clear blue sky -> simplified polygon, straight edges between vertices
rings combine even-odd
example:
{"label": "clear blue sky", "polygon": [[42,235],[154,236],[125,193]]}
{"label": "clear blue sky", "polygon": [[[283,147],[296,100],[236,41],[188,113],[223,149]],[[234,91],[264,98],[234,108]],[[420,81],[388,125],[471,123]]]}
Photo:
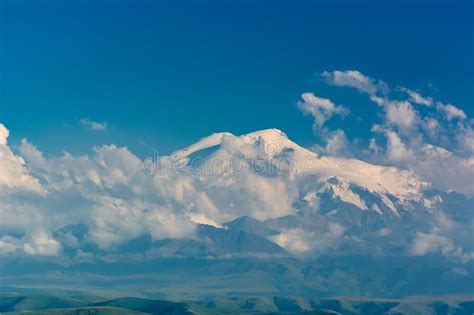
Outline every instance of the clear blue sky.
{"label": "clear blue sky", "polygon": [[[94,145],[109,143],[128,146],[139,155],[145,156],[156,150],[166,153],[187,145],[215,131],[227,131],[239,134],[271,127],[282,129],[294,140],[304,145],[314,143],[311,118],[303,116],[295,107],[301,93],[310,91],[350,107],[353,117],[362,117],[362,124],[349,120],[351,136],[363,136],[367,129],[365,108],[375,105],[354,91],[338,90],[323,83],[316,74],[326,70],[357,70],[395,86],[404,85],[459,106],[471,117],[474,113],[473,36],[473,2],[445,1],[428,2],[388,1],[304,1],[281,3],[269,1],[167,1],[79,1],[72,5],[71,1],[0,1],[0,121],[10,129],[12,146],[25,136],[47,154],[60,154],[64,149],[76,153],[86,153]],[[86,117],[95,121],[107,121],[108,129],[93,133],[79,125],[80,119]]]}

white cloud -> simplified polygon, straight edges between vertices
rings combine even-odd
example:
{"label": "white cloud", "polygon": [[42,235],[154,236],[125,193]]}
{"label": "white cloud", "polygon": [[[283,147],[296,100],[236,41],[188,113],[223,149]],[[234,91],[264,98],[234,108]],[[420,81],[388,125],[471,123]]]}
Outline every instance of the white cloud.
{"label": "white cloud", "polygon": [[335,238],[339,238],[339,237],[343,236],[344,232],[345,232],[345,228],[341,225],[337,223],[329,223],[329,225],[328,226],[330,235]]}
{"label": "white cloud", "polygon": [[21,251],[29,255],[34,255],[55,256],[59,255],[62,249],[61,243],[53,238],[52,238],[50,234],[40,228],[33,232],[29,236],[25,236],[21,238],[5,235],[0,237],[0,256],[10,254]]}
{"label": "white cloud", "polygon": [[373,130],[384,135],[386,142],[385,146],[379,145],[374,138],[369,145],[370,153],[368,158],[377,163],[392,165],[413,171],[421,179],[430,182],[432,187],[444,191],[455,191],[470,196],[474,196],[474,188],[472,184],[472,178],[474,178],[474,157],[462,157],[444,148],[430,144],[423,143],[416,143],[404,142],[400,134],[377,125]]}
{"label": "white cloud", "polygon": [[38,255],[55,256],[59,254],[61,250],[62,246],[58,241],[54,239],[46,232],[42,230],[40,230],[34,233],[29,241],[23,244],[24,251],[30,255]]}
{"label": "white cloud", "polygon": [[410,131],[415,125],[418,121],[418,115],[409,102],[405,101],[399,102],[396,101],[386,102],[385,106],[386,116],[387,122],[396,125],[401,131],[406,132]]}
{"label": "white cloud", "polygon": [[38,193],[43,194],[47,193],[38,180],[31,175],[26,166],[23,158],[14,154],[7,145],[7,140],[9,133],[8,129],[2,124],[0,124],[0,135],[1,133],[0,141],[3,143],[0,147],[0,186],[3,190],[7,189],[16,189],[32,191]]}
{"label": "white cloud", "polygon": [[467,154],[465,155],[470,155],[474,154],[474,131],[471,126],[461,126],[457,132],[455,136],[460,148],[458,148]]}
{"label": "white cloud", "polygon": [[[412,161],[414,157],[413,152],[409,149],[407,147],[397,133],[388,129],[384,128],[380,126],[375,126],[371,129],[374,131],[383,133],[386,137],[387,142],[386,149],[386,157],[389,161],[397,163],[405,161]],[[371,144],[371,148],[374,150],[380,150],[380,147],[377,146],[375,140]]]}
{"label": "white cloud", "polygon": [[[390,236],[392,234],[392,230],[388,228],[383,228],[379,230],[378,230],[376,234],[378,235],[376,236],[383,237]],[[375,203],[374,205],[376,205]]]}
{"label": "white cloud", "polygon": [[[432,187],[447,191],[456,191],[470,196],[474,196],[474,187],[471,179],[474,173],[474,134],[472,126],[473,120],[469,119],[464,111],[451,104],[446,104],[436,101],[430,97],[424,97],[419,93],[404,87],[397,90],[405,92],[407,96],[401,99],[392,99],[389,94],[377,95],[379,91],[377,81],[356,71],[335,71],[322,74],[332,85],[352,87],[369,94],[370,100],[378,105],[373,111],[383,110],[384,115],[377,115],[381,118],[373,127],[371,131],[383,135],[382,139],[371,138],[367,149],[354,150],[354,146],[351,148],[355,155],[373,162],[391,165],[412,171],[422,179],[431,182]],[[426,106],[419,110],[413,107],[411,102]],[[326,134],[331,134],[331,130],[326,130]],[[387,92],[388,87],[384,84]]]}
{"label": "white cloud", "polygon": [[[23,139],[19,149],[23,157],[15,155],[7,145],[0,146],[0,212],[0,235],[11,232],[24,236],[12,243],[11,240],[3,239],[0,252],[8,252],[15,249],[30,255],[59,255],[62,245],[50,235],[57,229],[71,224],[85,224],[89,229],[88,239],[106,250],[143,233],[149,233],[156,239],[168,237],[185,237],[193,234],[195,224],[189,218],[180,204],[172,204],[168,196],[162,195],[155,189],[153,176],[144,172],[142,161],[126,148],[120,148],[113,145],[106,145],[94,148],[92,155],[76,156],[66,153],[61,157],[46,159],[40,151]],[[199,208],[204,208],[209,206],[205,198],[195,198]]]}
{"label": "white cloud", "polygon": [[80,120],[80,123],[84,126],[92,130],[98,131],[105,130],[107,127],[107,122],[97,122],[93,121],[88,118],[84,118]]}
{"label": "white cloud", "polygon": [[302,229],[290,229],[286,231],[275,236],[271,237],[271,240],[278,244],[278,245],[292,253],[299,254],[303,254],[309,252],[311,249],[311,244],[308,238],[308,233]]}
{"label": "white cloud", "polygon": [[9,131],[4,125],[0,123],[0,145],[5,145],[7,144],[7,140],[9,136]]}
{"label": "white cloud", "polygon": [[7,236],[1,236],[0,239],[0,256],[2,255],[6,255],[14,252],[17,251],[20,246],[19,243],[18,239],[13,238],[15,237]]}
{"label": "white cloud", "polygon": [[465,263],[473,259],[474,259],[474,252],[466,252],[460,247],[455,245],[450,239],[435,232],[429,234],[427,233],[417,232],[410,249],[410,254],[416,256],[423,256],[429,254],[433,254],[440,253],[445,256],[448,257],[460,259],[461,261]]}
{"label": "white cloud", "polygon": [[352,87],[360,91],[371,95],[375,95],[379,92],[384,93],[388,93],[388,86],[382,81],[376,81],[370,77],[365,75],[358,71],[353,70],[341,71],[337,70],[332,72],[325,71],[321,74],[327,81],[331,85]]}
{"label": "white cloud", "polygon": [[[83,224],[88,228],[86,240],[105,250],[109,250],[144,233],[149,233],[153,239],[193,237],[196,223],[205,223],[217,226],[222,223],[243,215],[248,215],[262,220],[294,213],[292,205],[298,194],[296,187],[283,177],[261,175],[253,170],[249,159],[240,160],[243,152],[249,158],[265,154],[266,143],[260,140],[261,147],[245,143],[238,137],[233,136],[222,141],[222,156],[235,156],[242,168],[239,172],[229,173],[224,169],[214,169],[216,176],[196,173],[186,164],[180,168],[171,168],[155,174],[147,173],[141,160],[126,148],[109,145],[95,147],[90,154],[76,156],[66,153],[59,157],[46,158],[38,149],[26,140],[22,140],[19,150],[21,156],[14,155],[7,145],[0,146],[0,185],[9,186],[10,193],[2,186],[0,191],[0,217],[0,235],[21,235],[19,239],[2,239],[0,253],[16,251],[32,255],[60,255],[63,243],[53,237],[53,232],[59,228],[73,224]],[[30,231],[41,231],[34,234]],[[161,157],[166,160],[171,157]]]}
{"label": "white cloud", "polygon": [[276,235],[270,237],[271,240],[290,252],[297,255],[311,255],[318,256],[327,253],[332,248],[336,247],[339,243],[344,235],[346,229],[341,225],[337,223],[328,223],[323,230],[318,231],[318,233],[308,232],[310,231],[300,228],[296,228],[288,229]]}
{"label": "white cloud", "polygon": [[433,104],[433,99],[429,97],[424,97],[417,92],[409,89],[404,88],[400,89],[405,92],[409,95],[411,101],[417,104],[428,106],[432,106]]}
{"label": "white cloud", "polygon": [[210,225],[215,227],[222,228],[222,225],[210,218],[203,214],[199,213],[194,213],[196,214],[191,214],[190,217],[191,221],[195,223],[200,224]]}
{"label": "white cloud", "polygon": [[425,129],[431,140],[433,140],[437,138],[442,127],[438,121],[437,119],[430,117],[425,117],[422,122],[422,128]]}
{"label": "white cloud", "polygon": [[350,156],[350,144],[346,136],[344,130],[339,129],[330,133],[330,134],[326,140],[326,144],[324,148],[324,153],[334,156]]}
{"label": "white cloud", "polygon": [[444,104],[440,102],[438,102],[436,108],[437,106],[438,111],[442,112],[449,121],[450,121],[457,118],[461,120],[463,120],[467,118],[467,117],[463,110],[462,110],[451,104]]}
{"label": "white cloud", "polygon": [[456,155],[452,152],[443,148],[427,144],[420,148],[416,153],[416,162],[412,167],[420,177],[431,182],[435,187],[444,191],[455,191],[470,196],[474,195],[473,179],[474,177],[474,157],[463,158]]}
{"label": "white cloud", "polygon": [[399,131],[406,133],[412,131],[418,125],[420,121],[418,111],[415,110],[409,101],[405,100],[401,101],[397,100],[391,100],[385,97],[380,97],[373,95],[369,97],[375,103],[383,108],[385,112],[385,124],[390,124],[397,127]]}
{"label": "white cloud", "polygon": [[311,93],[303,93],[301,96],[304,101],[298,101],[297,106],[303,113],[311,115],[314,117],[314,128],[317,129],[322,128],[325,122],[329,119],[335,114],[339,115],[344,116],[348,114],[348,109],[341,105],[335,105],[331,100],[324,98],[319,97]]}

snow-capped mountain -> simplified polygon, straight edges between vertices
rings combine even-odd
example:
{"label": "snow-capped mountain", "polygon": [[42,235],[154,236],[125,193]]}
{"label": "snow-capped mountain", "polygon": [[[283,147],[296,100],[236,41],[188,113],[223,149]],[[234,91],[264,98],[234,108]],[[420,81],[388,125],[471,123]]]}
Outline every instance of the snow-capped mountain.
{"label": "snow-capped mountain", "polygon": [[[215,133],[182,150],[161,158],[160,163],[169,173],[192,178],[194,187],[206,196],[207,209],[196,202],[188,203],[192,220],[197,223],[214,225],[219,228],[244,231],[265,236],[292,254],[324,254],[331,250],[344,248],[344,252],[355,252],[372,248],[372,252],[389,252],[391,247],[408,254],[417,251],[412,248],[420,235],[445,239],[441,235],[457,224],[444,206],[441,195],[429,190],[429,184],[420,180],[411,172],[364,162],[359,160],[319,155],[294,143],[281,130],[269,129],[238,136],[228,133]],[[464,212],[463,217],[470,222],[469,215]],[[466,253],[459,256],[467,258],[470,254]],[[441,250],[436,244],[434,251]]]}
{"label": "snow-capped mountain", "polygon": [[[125,148],[106,146],[96,148],[92,157],[75,157],[68,155],[56,160],[48,160],[32,147],[25,148],[35,159],[25,156],[23,167],[28,167],[28,174],[45,193],[31,197],[35,203],[26,208],[22,203],[18,210],[35,209],[38,220],[33,233],[23,235],[11,229],[0,240],[0,247],[9,251],[9,258],[0,263],[0,271],[6,274],[21,274],[22,266],[38,271],[66,269],[94,274],[97,265],[108,264],[102,270],[117,268],[127,271],[132,261],[141,273],[145,267],[158,273],[157,277],[165,282],[160,267],[176,275],[178,284],[205,271],[204,281],[225,273],[230,277],[265,284],[264,292],[293,292],[296,288],[303,294],[319,292],[367,292],[398,293],[414,286],[420,292],[418,282],[433,277],[449,284],[447,291],[466,287],[473,276],[471,269],[474,258],[474,246],[472,238],[472,200],[462,195],[431,190],[429,184],[420,180],[410,172],[351,159],[319,155],[294,143],[280,130],[270,129],[239,136],[228,133],[213,134],[184,149],[159,158],[151,168],[148,160],[142,161]],[[391,287],[392,276],[407,279],[402,287]],[[437,256],[427,268],[425,256]],[[355,274],[364,276],[345,287]]]}
{"label": "snow-capped mountain", "polygon": [[[423,196],[423,190],[427,188],[428,184],[417,179],[414,174],[391,167],[378,166],[357,160],[322,156],[301,147],[289,139],[282,131],[275,129],[268,129],[240,136],[235,136],[229,133],[217,133],[205,138],[190,146],[174,153],[169,157],[164,157],[162,162],[170,162],[193,167],[204,187],[223,188],[232,189],[241,176],[247,176],[251,173],[262,178],[270,178],[284,179],[285,185],[292,186],[291,193],[295,193],[299,198],[306,202],[309,207],[317,208],[321,195],[328,194],[333,198],[352,205],[362,210],[380,213],[389,210],[397,216],[411,207],[410,203],[423,204],[428,202]],[[257,217],[264,218],[267,214],[261,213]],[[227,208],[226,204],[219,207],[219,209]],[[371,196],[362,197],[361,192]]]}

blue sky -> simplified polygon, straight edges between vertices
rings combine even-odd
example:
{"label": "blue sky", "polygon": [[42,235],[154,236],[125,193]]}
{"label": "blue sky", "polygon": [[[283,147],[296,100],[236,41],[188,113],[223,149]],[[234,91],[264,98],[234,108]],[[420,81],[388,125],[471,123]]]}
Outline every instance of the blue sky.
{"label": "blue sky", "polygon": [[[348,107],[352,114],[344,119],[336,117],[327,124],[343,124],[348,138],[360,137],[368,141],[374,113],[369,110],[375,105],[359,92],[328,85],[318,75],[326,70],[356,70],[394,86],[402,85],[457,106],[472,118],[474,97],[473,74],[473,31],[472,2],[383,2],[353,1],[349,2],[303,1],[296,4],[261,1],[182,1],[178,3],[142,1],[136,2],[83,2],[72,4],[67,1],[11,2],[0,3],[0,87],[0,120],[12,132],[9,142],[13,147],[24,137],[48,155],[58,155],[64,150],[76,153],[88,152],[92,146],[108,143],[127,146],[140,157],[148,156],[155,150],[165,153],[181,148],[212,132],[227,131],[237,134],[273,127],[281,129],[297,142],[308,147],[318,140],[312,133],[312,117],[305,116],[295,107],[302,92],[313,92]],[[90,131],[79,122],[84,118],[108,124],[103,131]]]}

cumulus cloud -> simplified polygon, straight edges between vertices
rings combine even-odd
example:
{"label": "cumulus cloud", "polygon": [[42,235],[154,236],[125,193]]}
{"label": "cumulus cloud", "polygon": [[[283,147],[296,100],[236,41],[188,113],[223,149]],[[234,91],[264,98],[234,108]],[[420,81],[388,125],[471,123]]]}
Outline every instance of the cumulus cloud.
{"label": "cumulus cloud", "polygon": [[439,253],[447,257],[460,259],[461,261],[465,263],[473,259],[474,259],[474,252],[466,252],[460,247],[455,245],[452,240],[435,232],[431,233],[427,233],[417,232],[415,238],[412,243],[410,250],[410,254],[416,256],[423,256],[429,254],[434,254]]}
{"label": "cumulus cloud", "polygon": [[348,109],[341,105],[335,105],[331,100],[317,96],[312,93],[303,93],[301,96],[303,100],[297,103],[298,108],[305,114],[312,115],[314,118],[314,128],[318,129],[323,127],[324,123],[334,115],[339,115],[344,116],[348,114]]}
{"label": "cumulus cloud", "polygon": [[315,152],[326,155],[332,156],[349,157],[353,156],[351,150],[353,146],[347,138],[347,137],[343,129],[338,129],[333,131],[325,129],[320,131],[318,133],[325,144],[322,146],[318,145],[314,145],[311,149]]}
{"label": "cumulus cloud", "polygon": [[413,128],[418,121],[418,117],[417,113],[413,108],[409,102],[403,101],[405,102],[389,102],[386,106],[386,118],[387,122],[393,124],[397,126],[399,130],[406,132]]}
{"label": "cumulus cloud", "polygon": [[23,244],[23,248],[26,253],[30,255],[36,255],[55,256],[59,254],[61,250],[61,244],[56,240],[51,237],[46,231],[40,230],[32,235],[31,239]]}
{"label": "cumulus cloud", "polygon": [[458,144],[459,144],[459,148],[461,152],[461,154],[472,157],[472,154],[474,154],[474,131],[471,125],[460,125],[458,129],[455,133],[454,135]]}
{"label": "cumulus cloud", "polygon": [[438,101],[437,106],[436,106],[438,110],[444,114],[446,118],[450,121],[457,118],[458,119],[463,120],[467,118],[466,114],[462,110],[451,104],[444,104]]}
{"label": "cumulus cloud", "polygon": [[42,194],[48,193],[47,192],[36,178],[32,177],[26,166],[23,158],[14,154],[8,146],[7,141],[9,134],[9,130],[2,124],[0,124],[0,187],[2,187],[5,194],[7,190],[16,189],[23,189]]}
{"label": "cumulus cloud", "polygon": [[[94,245],[105,251],[113,250],[122,244],[145,233],[155,240],[167,238],[189,238],[195,236],[196,224],[203,223],[218,226],[222,223],[243,215],[248,215],[262,220],[294,213],[292,205],[298,194],[296,187],[285,178],[263,174],[256,171],[253,157],[277,154],[268,152],[268,145],[265,141],[256,139],[256,145],[251,145],[232,135],[222,141],[221,156],[237,159],[235,164],[243,167],[237,171],[229,173],[225,168],[213,168],[215,174],[201,174],[184,160],[174,160],[169,156],[161,157],[158,163],[165,165],[168,161],[172,167],[152,174],[144,168],[143,161],[126,148],[113,145],[95,146],[89,154],[75,156],[66,152],[62,156],[46,158],[36,146],[23,139],[19,147],[19,155],[12,152],[8,145],[0,146],[0,223],[0,253],[21,252],[28,255],[59,255],[66,247],[71,246],[77,250],[77,238],[63,234],[60,239],[55,233],[58,229],[77,225],[85,227],[84,241]],[[242,153],[249,157],[242,161]]]}
{"label": "cumulus cloud", "polygon": [[[419,92],[403,87],[397,90],[404,92],[405,97],[399,98],[391,96],[389,87],[382,81],[378,81],[357,71],[336,71],[330,72],[322,72],[329,84],[355,88],[368,94],[371,101],[378,105],[373,108],[375,112],[382,111],[378,115],[381,119],[375,123],[371,130],[375,135],[369,142],[368,147],[352,150],[355,156],[372,162],[391,165],[410,170],[425,180],[431,182],[434,188],[443,190],[460,192],[469,196],[474,196],[474,187],[471,182],[474,172],[474,135],[472,122],[463,110],[451,104],[447,104],[437,101],[430,97],[424,97]],[[423,109],[413,106],[413,104],[424,105]],[[336,131],[326,130],[326,135]]]}
{"label": "cumulus cloud", "polygon": [[[386,137],[387,142],[386,147],[385,156],[388,161],[393,162],[401,162],[405,161],[410,162],[414,160],[414,154],[407,146],[396,132],[390,130],[382,127],[380,125],[376,125],[371,129],[374,131],[383,133]],[[369,146],[375,151],[379,153],[381,149],[374,140]]]}
{"label": "cumulus cloud", "polygon": [[378,105],[382,107],[385,113],[384,119],[384,123],[392,125],[402,132],[407,133],[413,130],[419,123],[419,115],[417,110],[413,108],[412,104],[406,100],[392,100],[388,98],[384,97],[380,97],[373,95],[369,98]]}
{"label": "cumulus cloud", "polygon": [[105,130],[107,127],[107,122],[99,122],[93,121],[88,118],[83,118],[80,120],[80,124],[92,130],[98,131]]}
{"label": "cumulus cloud", "polygon": [[421,127],[425,130],[427,134],[430,138],[432,140],[437,138],[442,127],[438,121],[437,119],[430,117],[425,117],[421,123]]}
{"label": "cumulus cloud", "polygon": [[344,235],[346,228],[337,223],[329,223],[323,228],[325,229],[316,233],[300,228],[296,228],[288,229],[276,235],[270,237],[270,239],[293,254],[300,255],[309,255],[309,254],[317,256],[327,253],[328,250],[337,246]]}
{"label": "cumulus cloud", "polygon": [[[191,236],[194,230],[195,223],[190,220],[183,205],[172,201],[158,189],[154,189],[154,177],[145,173],[141,160],[126,148],[109,145],[105,145],[94,148],[91,155],[76,156],[66,153],[62,157],[45,158],[41,152],[26,140],[22,140],[20,147],[21,156],[15,155],[7,145],[0,146],[0,217],[0,234],[5,236],[0,243],[0,252],[21,251],[29,255],[58,255],[63,247],[53,234],[58,228],[80,224],[87,226],[87,239],[101,248],[108,249],[147,232],[155,239],[170,237],[180,238]],[[197,203],[204,198],[196,198]],[[15,235],[8,238],[4,235]]]}
{"label": "cumulus cloud", "polygon": [[337,130],[331,133],[326,142],[326,144],[324,148],[324,152],[329,155],[336,156],[345,156],[350,155],[349,148],[350,145],[344,131],[340,129]]}
{"label": "cumulus cloud", "polygon": [[455,191],[469,196],[473,196],[474,161],[474,157],[465,158],[458,156],[452,152],[443,148],[429,144],[424,144],[416,153],[416,162],[412,168],[423,178],[433,183],[435,187],[444,191]]}
{"label": "cumulus cloud", "polygon": [[9,136],[9,130],[2,124],[0,124],[0,145],[5,145],[7,144],[7,140]]}
{"label": "cumulus cloud", "polygon": [[407,149],[405,145],[402,141],[397,134],[391,131],[387,131],[386,133],[388,142],[387,147],[387,157],[391,160],[397,161],[406,160],[411,160],[412,158],[412,153]]}
{"label": "cumulus cloud", "polygon": [[273,241],[283,248],[284,248],[290,252],[297,254],[303,254],[309,252],[311,249],[311,240],[308,236],[308,233],[302,229],[290,229],[286,231],[279,234],[270,238]]}

